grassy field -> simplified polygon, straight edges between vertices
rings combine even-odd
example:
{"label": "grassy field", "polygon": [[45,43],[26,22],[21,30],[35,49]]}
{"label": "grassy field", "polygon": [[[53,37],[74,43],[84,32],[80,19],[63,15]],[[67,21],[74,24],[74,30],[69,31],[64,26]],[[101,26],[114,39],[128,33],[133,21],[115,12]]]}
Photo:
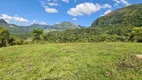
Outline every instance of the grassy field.
{"label": "grassy field", "polygon": [[142,44],[140,43],[61,43],[57,44],[53,43],[45,44],[34,44],[10,47],[0,48],[0,80],[142,80],[142,60],[137,59],[135,56],[137,54],[142,54]]}

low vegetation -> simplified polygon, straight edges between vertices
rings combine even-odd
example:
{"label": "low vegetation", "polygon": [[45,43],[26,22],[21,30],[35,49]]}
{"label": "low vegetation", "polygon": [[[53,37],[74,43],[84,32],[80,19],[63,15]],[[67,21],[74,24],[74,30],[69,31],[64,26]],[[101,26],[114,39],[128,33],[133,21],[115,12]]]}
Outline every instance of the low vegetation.
{"label": "low vegetation", "polygon": [[0,79],[3,80],[25,80],[29,79],[34,80],[142,80],[142,75],[141,77],[142,71],[142,61],[136,58],[137,53],[138,54],[142,54],[142,44],[136,43],[65,43],[67,44],[61,43],[57,44],[53,43],[49,43],[45,44],[36,44],[17,46],[2,48],[0,48]]}

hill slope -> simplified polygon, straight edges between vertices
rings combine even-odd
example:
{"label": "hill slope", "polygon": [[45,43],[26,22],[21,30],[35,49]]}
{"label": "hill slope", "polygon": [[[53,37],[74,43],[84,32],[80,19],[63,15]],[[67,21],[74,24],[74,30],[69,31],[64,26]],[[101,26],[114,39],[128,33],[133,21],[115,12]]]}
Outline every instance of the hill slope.
{"label": "hill slope", "polygon": [[8,24],[4,19],[0,19],[0,25],[1,25],[8,28],[8,29],[11,34],[20,36],[23,35],[29,35],[32,31],[32,30],[36,28],[40,28],[44,30],[44,32],[56,31],[60,30],[73,29],[79,28],[83,28],[85,26],[81,26],[70,22],[63,22],[59,24],[56,24],[52,26],[50,25],[46,25],[34,24],[27,26],[20,26],[13,24]]}
{"label": "hill slope", "polygon": [[53,25],[53,29],[62,30],[70,29],[73,28],[73,29],[78,28],[82,28],[78,25],[73,23],[67,22],[61,22],[63,23]]}
{"label": "hill slope", "polygon": [[128,25],[136,26],[137,27],[142,26],[142,4],[134,4],[136,5],[131,5],[124,8],[123,8],[113,11],[110,13],[106,15],[101,17],[94,21],[94,24],[93,22],[92,27],[103,26],[118,25],[125,25],[123,24]]}
{"label": "hill slope", "polygon": [[8,26],[8,24],[4,19],[0,19],[0,25],[7,26]]}
{"label": "hill slope", "polygon": [[51,25],[47,25],[33,24],[29,26],[20,26],[13,24],[8,24],[4,19],[0,19],[0,25],[2,25],[8,28],[10,32],[11,33],[15,33],[13,34],[17,33],[15,34],[23,33],[27,32],[25,33],[29,32],[33,31],[32,30],[36,28],[40,28],[46,31],[46,32],[54,30],[54,31],[59,30],[74,29],[78,28],[82,28],[85,26],[81,26],[70,22],[63,22],[59,24],[56,24],[52,26]]}

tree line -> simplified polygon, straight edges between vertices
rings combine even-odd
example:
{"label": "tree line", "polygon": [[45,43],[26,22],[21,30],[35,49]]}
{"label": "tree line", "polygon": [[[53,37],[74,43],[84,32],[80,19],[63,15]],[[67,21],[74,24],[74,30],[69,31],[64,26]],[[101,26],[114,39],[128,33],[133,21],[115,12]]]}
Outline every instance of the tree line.
{"label": "tree line", "polygon": [[[120,26],[115,25],[117,26],[101,27],[92,27],[88,28],[74,29],[70,29],[62,31],[52,31],[48,33],[44,33],[44,30],[43,30],[39,28],[34,29],[32,33],[33,33],[33,35],[31,43],[33,42],[37,42],[36,43],[41,41],[48,42],[57,42],[61,43],[68,42],[142,42],[142,27],[125,26],[125,25]],[[14,36],[9,33],[7,28],[0,26],[0,47],[4,47],[8,45],[12,46],[13,45],[20,45],[24,44],[24,40],[22,38]]]}
{"label": "tree line", "polygon": [[49,42],[142,42],[142,27],[137,27],[135,28],[131,26],[125,27],[127,26],[112,26],[108,27],[100,27],[90,28],[74,29],[70,29],[63,31],[56,31],[50,32],[46,34],[45,33],[43,39]]}

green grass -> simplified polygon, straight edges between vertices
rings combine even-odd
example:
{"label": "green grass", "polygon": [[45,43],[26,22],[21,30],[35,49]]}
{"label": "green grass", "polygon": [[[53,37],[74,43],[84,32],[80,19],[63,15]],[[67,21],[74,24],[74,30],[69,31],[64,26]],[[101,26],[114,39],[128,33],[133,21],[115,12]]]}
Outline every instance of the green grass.
{"label": "green grass", "polygon": [[0,48],[0,80],[142,80],[142,75],[141,77],[142,71],[142,60],[138,60],[135,56],[137,54],[142,54],[142,44],[138,43],[61,43],[57,44],[53,43],[48,43],[50,44],[37,44],[17,46],[10,47]]}

